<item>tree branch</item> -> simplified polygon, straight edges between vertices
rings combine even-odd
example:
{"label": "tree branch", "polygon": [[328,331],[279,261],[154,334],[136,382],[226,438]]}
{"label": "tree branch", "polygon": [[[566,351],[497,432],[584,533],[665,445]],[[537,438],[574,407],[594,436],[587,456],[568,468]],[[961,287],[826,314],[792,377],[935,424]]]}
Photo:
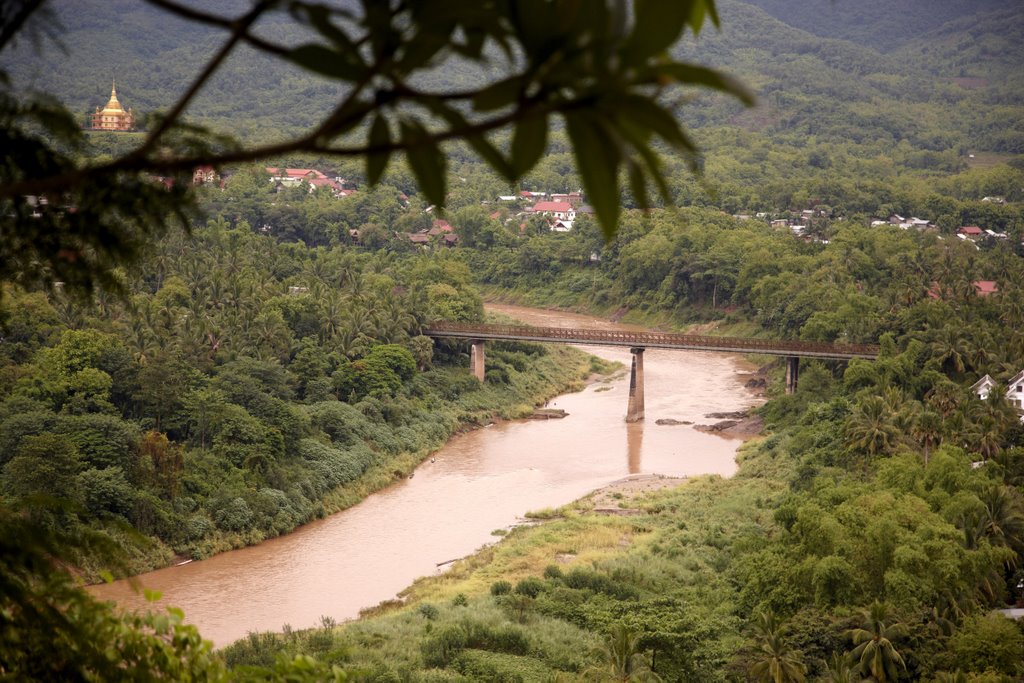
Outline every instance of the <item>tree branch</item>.
{"label": "tree branch", "polygon": [[0,50],[2,50],[7,44],[18,32],[31,15],[39,9],[47,0],[24,0],[11,19],[4,24],[0,29]]}
{"label": "tree branch", "polygon": [[295,152],[317,153],[340,158],[364,157],[371,154],[403,152],[413,148],[486,133],[507,125],[525,117],[540,114],[562,113],[591,106],[593,102],[589,97],[566,102],[541,104],[532,100],[501,116],[458,128],[452,128],[432,134],[414,144],[408,144],[398,141],[383,145],[371,145],[351,147],[334,147],[318,142],[323,136],[318,130],[301,137],[275,144],[219,154],[163,159],[150,159],[143,156],[130,155],[104,165],[79,169],[44,178],[23,181],[0,187],[0,198],[11,198],[16,196],[38,194],[75,186],[88,177],[140,172],[173,173],[188,171],[203,165],[220,165],[251,162]]}

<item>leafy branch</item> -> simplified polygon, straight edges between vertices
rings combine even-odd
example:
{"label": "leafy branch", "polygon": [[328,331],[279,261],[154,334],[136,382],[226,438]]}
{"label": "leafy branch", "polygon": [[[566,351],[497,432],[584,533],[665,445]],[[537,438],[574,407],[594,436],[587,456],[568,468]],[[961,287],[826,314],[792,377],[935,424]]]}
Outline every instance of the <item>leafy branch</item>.
{"label": "leafy branch", "polygon": [[[444,142],[463,139],[502,177],[514,183],[535,166],[543,155],[553,115],[564,119],[581,179],[607,238],[613,235],[618,221],[620,175],[624,172],[639,205],[647,206],[649,185],[668,198],[658,145],[664,145],[694,160],[698,151],[663,99],[668,88],[696,85],[729,94],[750,105],[753,97],[737,82],[709,68],[673,60],[669,51],[688,29],[699,33],[708,18],[717,25],[714,0],[685,0],[680,2],[599,0],[483,0],[465,3],[448,0],[403,0],[392,3],[365,0],[349,10],[309,0],[263,0],[238,17],[221,16],[171,0],[143,0],[181,18],[228,31],[228,36],[189,86],[136,150],[113,160],[93,165],[59,153],[43,140],[23,151],[38,156],[40,146],[56,161],[38,172],[28,169],[15,150],[9,151],[0,189],[0,203],[17,204],[30,195],[64,196],[72,206],[85,187],[118,182],[126,176],[182,175],[201,165],[219,166],[297,153],[365,159],[369,184],[377,183],[395,154],[404,154],[426,200],[443,207],[447,190]],[[241,43],[339,83],[345,93],[311,130],[278,143],[247,147],[189,126],[184,118],[188,106]],[[501,74],[462,91],[434,91],[417,86],[421,76],[461,60],[492,68]],[[269,41],[253,33],[262,18],[285,12],[313,39],[295,47]],[[487,135],[511,128],[511,145],[500,150]],[[163,226],[137,222],[144,232]],[[19,29],[15,26],[0,26],[0,32]]]}

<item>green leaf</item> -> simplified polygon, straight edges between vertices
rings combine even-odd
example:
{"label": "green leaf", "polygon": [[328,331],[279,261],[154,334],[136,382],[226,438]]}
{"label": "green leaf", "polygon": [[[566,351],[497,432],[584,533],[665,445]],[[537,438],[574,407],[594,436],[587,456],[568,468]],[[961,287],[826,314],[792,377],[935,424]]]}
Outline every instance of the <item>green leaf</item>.
{"label": "green leaf", "polygon": [[401,139],[406,148],[406,154],[419,188],[430,203],[443,208],[446,195],[446,159],[422,125],[415,121],[403,120],[401,124]]}
{"label": "green leaf", "polygon": [[546,114],[521,119],[516,123],[511,146],[511,163],[514,179],[520,178],[537,164],[546,148],[548,125],[548,119]]}
{"label": "green leaf", "polygon": [[618,172],[621,156],[618,142],[609,129],[593,111],[574,110],[564,115],[568,132],[576,159],[576,166],[587,194],[606,239],[610,241],[614,236],[620,211],[618,184]]}
{"label": "green leaf", "polygon": [[306,13],[311,24],[320,34],[345,51],[356,51],[356,47],[348,35],[331,21],[331,16],[333,12],[337,11],[344,16],[350,14],[341,10],[333,10],[325,5],[303,5],[298,6]]}
{"label": "green leaf", "polygon": [[628,61],[636,62],[663,52],[677,41],[693,11],[694,0],[679,1],[653,0],[634,0],[635,19],[634,28],[625,47],[624,52]]}
{"label": "green leaf", "polygon": [[633,160],[629,160],[627,168],[631,192],[640,209],[645,209],[649,208],[649,203],[647,197],[646,181],[642,166]]}
{"label": "green leaf", "polygon": [[332,78],[349,81],[355,81],[363,77],[367,71],[367,67],[358,57],[355,53],[341,53],[319,44],[308,44],[293,49],[284,55],[286,59],[306,69]]}
{"label": "green leaf", "polygon": [[471,100],[475,111],[492,111],[512,104],[518,100],[522,86],[521,77],[515,76],[510,78],[497,82],[476,93]]}
{"label": "green leaf", "polygon": [[[387,167],[391,155],[390,151],[368,153],[366,158],[367,172],[367,180],[370,186],[375,186],[379,181]],[[390,129],[384,116],[378,113],[371,126],[369,134],[369,147],[384,147],[391,143]]]}
{"label": "green leaf", "polygon": [[657,65],[653,69],[655,73],[666,76],[679,83],[687,85],[698,85],[721,91],[735,96],[748,106],[753,106],[757,102],[753,95],[739,80],[710,68],[697,65],[675,62]]}
{"label": "green leaf", "polygon": [[[667,204],[671,197],[667,183],[662,172],[662,164],[660,158],[647,144],[650,137],[648,130],[640,128],[631,121],[622,121],[618,131],[633,148],[640,159],[630,159],[631,164],[641,164],[646,167],[647,173],[656,185],[660,196]],[[694,170],[692,163],[690,170]]]}
{"label": "green leaf", "polygon": [[[512,168],[510,164],[492,144],[481,134],[465,135],[465,139],[484,160],[496,171],[506,179],[513,180]],[[434,113],[447,121],[452,130],[466,130],[471,126],[462,114],[439,99],[427,99],[420,102]]]}
{"label": "green leaf", "polygon": [[638,125],[643,130],[647,130],[662,138],[675,149],[685,149],[687,141],[682,130],[677,121],[672,115],[646,97],[638,95],[629,95],[613,101],[616,113]]}

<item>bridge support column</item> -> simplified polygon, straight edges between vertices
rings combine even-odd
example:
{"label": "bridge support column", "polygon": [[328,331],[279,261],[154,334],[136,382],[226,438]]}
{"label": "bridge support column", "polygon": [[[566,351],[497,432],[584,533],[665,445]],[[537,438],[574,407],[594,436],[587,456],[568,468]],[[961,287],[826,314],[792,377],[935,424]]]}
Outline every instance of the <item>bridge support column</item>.
{"label": "bridge support column", "polygon": [[483,340],[471,341],[470,369],[473,375],[482,383],[485,379],[485,351],[484,347],[485,343]]}
{"label": "bridge support column", "polygon": [[788,395],[794,394],[797,388],[799,373],[799,357],[796,356],[786,357],[787,362],[786,375],[786,386],[785,393]]}
{"label": "bridge support column", "polygon": [[636,422],[644,420],[645,415],[644,400],[644,379],[643,358],[644,348],[636,347],[630,349],[632,357],[628,407],[626,418],[626,422]]}

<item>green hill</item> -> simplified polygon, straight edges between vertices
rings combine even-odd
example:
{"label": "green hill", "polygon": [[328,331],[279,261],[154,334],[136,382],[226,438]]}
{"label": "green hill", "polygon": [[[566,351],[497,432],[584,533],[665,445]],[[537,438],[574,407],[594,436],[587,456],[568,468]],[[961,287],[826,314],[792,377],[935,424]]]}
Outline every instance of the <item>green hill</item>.
{"label": "green hill", "polygon": [[848,40],[886,52],[895,51],[926,33],[965,16],[1003,9],[1017,7],[1017,3],[1007,0],[862,0],[855,2],[847,2],[839,0],[747,0],[751,4],[757,6],[781,21],[821,37]]}
{"label": "green hill", "polygon": [[[904,0],[898,3],[773,0],[721,0],[722,31],[707,30],[697,41],[684,40],[680,51],[692,59],[737,73],[758,92],[763,106],[749,113],[724,98],[705,97],[681,110],[690,127],[738,125],[779,135],[794,133],[845,142],[890,144],[906,139],[912,146],[934,151],[960,146],[999,152],[1024,150],[1023,137],[1002,107],[1019,102],[1022,18],[1006,1]],[[63,51],[46,46],[41,55],[25,44],[7,57],[15,82],[55,93],[81,116],[105,101],[111,79],[117,79],[122,100],[143,115],[169,106],[219,44],[224,34],[178,19],[148,5],[128,0],[59,0],[53,3]],[[240,47],[189,109],[192,119],[245,138],[269,138],[308,127],[338,91],[333,83]],[[302,33],[284,14],[267,19],[258,27],[261,34],[290,45],[302,40]],[[474,75],[456,67],[432,76],[431,85],[455,87]]]}

